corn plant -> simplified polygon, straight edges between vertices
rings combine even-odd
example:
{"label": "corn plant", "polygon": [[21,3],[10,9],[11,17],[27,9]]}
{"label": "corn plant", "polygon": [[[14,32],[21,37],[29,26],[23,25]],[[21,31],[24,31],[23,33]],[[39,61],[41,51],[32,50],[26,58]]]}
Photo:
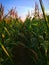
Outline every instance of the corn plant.
{"label": "corn plant", "polygon": [[48,64],[49,58],[48,60],[49,56],[49,51],[48,53],[49,47],[49,39],[48,32],[49,34],[48,29],[49,29],[48,22],[47,18],[44,12],[43,3],[42,5],[42,0],[39,0],[40,2],[43,13],[44,19],[40,20],[42,19],[35,20],[37,19],[33,19],[31,20],[30,18],[26,18],[26,19],[22,25],[22,22],[18,20],[20,19],[14,19],[16,20],[12,19],[11,18],[10,23],[6,23],[4,19],[1,23],[0,21],[0,59],[1,57],[0,61],[0,65],[13,65],[11,64],[16,65],[48,65],[49,63]]}

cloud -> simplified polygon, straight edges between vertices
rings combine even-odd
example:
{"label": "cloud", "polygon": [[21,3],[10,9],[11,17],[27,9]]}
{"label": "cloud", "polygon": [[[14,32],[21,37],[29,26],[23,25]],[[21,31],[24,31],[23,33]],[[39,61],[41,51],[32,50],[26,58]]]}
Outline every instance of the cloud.
{"label": "cloud", "polygon": [[27,14],[28,12],[29,10],[30,12],[34,10],[33,9],[32,7],[22,6],[18,6],[17,9],[18,9],[18,13],[21,14]]}
{"label": "cloud", "polygon": [[45,11],[47,15],[48,14],[49,14],[49,9]]}
{"label": "cloud", "polygon": [[17,6],[16,8],[18,12],[18,15],[21,16],[22,20],[23,18],[23,21],[28,13],[29,10],[30,14],[32,13],[30,12],[34,13],[34,8],[33,7],[23,6]]}

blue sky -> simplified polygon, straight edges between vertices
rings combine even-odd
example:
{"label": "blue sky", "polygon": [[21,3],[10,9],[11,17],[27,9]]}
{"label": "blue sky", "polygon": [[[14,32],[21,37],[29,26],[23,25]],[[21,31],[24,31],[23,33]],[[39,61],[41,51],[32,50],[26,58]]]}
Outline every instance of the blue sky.
{"label": "blue sky", "polygon": [[[5,10],[4,10],[6,14],[8,11],[9,10],[13,7],[14,9],[16,6],[16,9],[18,13],[19,16],[23,17],[27,14],[28,10],[31,11],[32,10],[33,12],[35,4],[36,1],[39,5],[39,9],[40,7],[39,0],[0,0],[0,4],[1,2],[2,4],[3,5]],[[43,1],[45,8],[46,12],[49,13],[49,0],[43,0]]]}

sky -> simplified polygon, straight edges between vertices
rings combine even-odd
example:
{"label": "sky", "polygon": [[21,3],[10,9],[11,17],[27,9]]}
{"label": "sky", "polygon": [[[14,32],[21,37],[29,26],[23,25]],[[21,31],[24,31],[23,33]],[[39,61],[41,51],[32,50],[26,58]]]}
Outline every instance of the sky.
{"label": "sky", "polygon": [[[0,4],[1,2],[4,7],[4,11],[6,15],[7,14],[9,10],[16,7],[16,11],[19,13],[17,14],[23,18],[27,15],[28,11],[32,12],[30,11],[34,12],[35,2],[37,2],[39,6],[40,11],[41,10],[39,2],[39,0],[0,0]],[[45,10],[48,15],[49,11],[49,0],[43,0],[44,6],[45,6]]]}

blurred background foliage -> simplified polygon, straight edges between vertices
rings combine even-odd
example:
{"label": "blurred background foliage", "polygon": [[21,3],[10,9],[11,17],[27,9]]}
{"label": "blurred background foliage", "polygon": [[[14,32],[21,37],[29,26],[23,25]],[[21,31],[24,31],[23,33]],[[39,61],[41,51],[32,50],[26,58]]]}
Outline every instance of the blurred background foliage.
{"label": "blurred background foliage", "polygon": [[[49,33],[48,35],[49,31],[48,30],[49,28],[46,28],[49,26],[46,25],[47,21],[44,17],[44,19],[37,19],[33,18],[32,21],[30,17],[29,18],[25,18],[27,19],[23,22],[18,19],[19,18],[14,19],[10,19],[10,22],[8,23],[4,20],[6,19],[2,19],[2,21],[0,21],[0,65],[49,65]],[[49,22],[49,15],[47,16],[46,16],[48,20],[48,24]],[[45,14],[44,12],[44,16],[45,18]],[[42,9],[42,6],[41,7]]]}

